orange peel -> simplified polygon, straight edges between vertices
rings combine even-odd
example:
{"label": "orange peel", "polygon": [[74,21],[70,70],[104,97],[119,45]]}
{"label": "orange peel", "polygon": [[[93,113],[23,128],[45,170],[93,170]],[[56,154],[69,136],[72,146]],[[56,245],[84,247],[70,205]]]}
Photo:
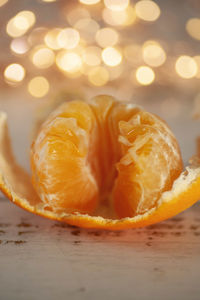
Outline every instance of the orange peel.
{"label": "orange peel", "polygon": [[112,218],[95,215],[90,215],[86,213],[75,212],[71,213],[64,211],[56,211],[49,209],[39,197],[32,183],[31,177],[28,173],[24,171],[22,167],[17,164],[12,151],[9,136],[7,122],[7,116],[4,112],[0,112],[0,189],[12,202],[28,211],[44,217],[68,223],[69,224],[89,228],[97,228],[113,230],[117,230],[129,228],[142,227],[156,223],[172,217],[193,205],[196,202],[200,199],[200,164],[189,165],[173,182],[173,184],[170,190],[164,191],[154,206],[143,213],[138,214],[132,217]]}

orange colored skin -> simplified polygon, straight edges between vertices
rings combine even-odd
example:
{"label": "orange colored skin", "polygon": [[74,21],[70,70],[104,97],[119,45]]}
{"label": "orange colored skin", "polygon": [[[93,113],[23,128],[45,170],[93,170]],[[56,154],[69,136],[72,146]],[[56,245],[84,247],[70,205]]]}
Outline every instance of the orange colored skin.
{"label": "orange colored skin", "polygon": [[59,221],[63,222],[80,227],[87,228],[93,228],[111,230],[120,230],[124,229],[133,228],[143,227],[163,221],[174,216],[190,207],[200,199],[200,174],[196,179],[188,188],[186,192],[182,192],[168,202],[167,203],[163,203],[152,213],[147,214],[139,220],[134,218],[130,218],[129,220],[124,219],[118,220],[116,224],[111,220],[103,219],[100,221],[95,217],[81,216],[72,215],[68,217],[61,218],[57,214],[50,212],[43,212],[38,209],[36,209],[32,206],[25,206],[23,203],[21,198],[17,198],[13,197],[8,188],[0,181],[0,190],[13,202],[22,208],[30,212],[50,219]]}
{"label": "orange colored skin", "polygon": [[94,216],[70,214],[64,215],[48,210],[43,209],[41,206],[41,201],[34,190],[29,176],[16,162],[13,156],[8,136],[6,118],[0,114],[0,190],[13,202],[24,209],[28,211],[47,218],[64,222],[81,227],[92,228],[97,228],[113,230],[117,230],[129,228],[142,227],[162,221],[171,217],[181,212],[191,206],[200,199],[200,166],[198,165],[193,167],[196,173],[195,177],[186,184],[187,181],[179,183],[176,193],[172,194],[168,193],[168,198],[163,201],[159,200],[159,204],[152,210],[145,214],[131,218],[111,220],[113,219],[99,218]]}

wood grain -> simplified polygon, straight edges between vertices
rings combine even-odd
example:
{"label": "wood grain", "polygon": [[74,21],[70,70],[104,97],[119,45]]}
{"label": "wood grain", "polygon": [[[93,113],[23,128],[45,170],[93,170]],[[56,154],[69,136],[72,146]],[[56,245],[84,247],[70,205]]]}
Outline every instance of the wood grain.
{"label": "wood grain", "polygon": [[0,299],[4,300],[11,299],[19,300],[46,299],[139,299],[171,299],[194,300],[199,299],[200,254],[200,209],[199,204],[184,213],[168,221],[142,229],[113,232],[81,229],[52,221],[31,214],[19,208],[2,198],[0,204]]}

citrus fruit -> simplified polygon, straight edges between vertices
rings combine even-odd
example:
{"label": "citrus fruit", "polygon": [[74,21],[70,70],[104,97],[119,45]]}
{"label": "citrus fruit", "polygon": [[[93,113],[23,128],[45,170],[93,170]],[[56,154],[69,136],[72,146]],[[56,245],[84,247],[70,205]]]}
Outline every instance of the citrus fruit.
{"label": "citrus fruit", "polygon": [[46,217],[84,227],[115,229],[146,226],[168,218],[184,210],[200,199],[200,166],[196,163],[184,170],[178,144],[173,134],[165,122],[158,117],[132,104],[117,101],[112,97],[104,95],[96,97],[89,102],[77,101],[66,102],[53,111],[42,125],[31,147],[31,158],[32,180],[21,167],[16,164],[9,146],[5,113],[0,114],[0,188],[13,202],[30,211]]}

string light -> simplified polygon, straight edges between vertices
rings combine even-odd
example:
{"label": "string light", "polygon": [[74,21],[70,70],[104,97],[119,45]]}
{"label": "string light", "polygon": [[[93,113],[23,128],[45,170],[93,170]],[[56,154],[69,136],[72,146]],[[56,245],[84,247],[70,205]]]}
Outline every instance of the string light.
{"label": "string light", "polygon": [[189,56],[180,56],[177,60],[175,66],[176,71],[179,76],[183,78],[188,79],[195,77],[195,76],[197,73],[198,69],[197,64],[193,58]]}
{"label": "string light", "polygon": [[155,21],[159,18],[160,14],[160,9],[158,5],[153,1],[149,0],[142,0],[138,2],[137,2],[135,6],[136,11],[136,15],[141,19],[145,21]]}
{"label": "string light", "polygon": [[136,78],[138,82],[142,85],[149,85],[153,82],[155,78],[155,74],[153,70],[149,67],[145,66],[140,66],[136,71]]}
{"label": "string light", "polygon": [[33,97],[40,98],[44,97],[48,92],[49,90],[49,83],[47,79],[45,77],[41,76],[37,76],[30,80],[28,84],[28,91]]}
{"label": "string light", "polygon": [[22,81],[24,79],[25,75],[25,69],[19,64],[13,63],[15,64],[12,64],[8,65],[4,71],[4,76],[7,82],[14,83],[18,83]]}
{"label": "string light", "polygon": [[105,64],[112,67],[112,66],[116,66],[120,64],[122,60],[122,56],[120,52],[116,49],[112,47],[109,47],[105,48],[102,52],[102,58]]}
{"label": "string light", "polygon": [[[175,73],[169,74],[169,70],[175,69],[178,76],[182,78],[200,78],[200,56],[198,52],[192,57],[185,55],[179,56],[174,63],[174,55],[180,55],[180,53],[191,53],[190,41],[177,40],[170,54],[166,41],[160,39],[160,43],[154,40],[144,41],[145,35],[138,31],[138,26],[146,28],[147,24],[137,24],[135,31],[124,28],[142,20],[146,22],[154,22],[160,17],[161,11],[159,5],[153,0],[138,0],[133,2],[129,0],[80,0],[75,4],[61,2],[62,13],[69,27],[65,28],[50,28],[40,27],[32,28],[36,21],[35,12],[28,10],[20,11],[7,22],[6,31],[10,38],[10,49],[12,54],[19,57],[24,55],[23,60],[24,64],[28,64],[28,57],[33,64],[32,69],[47,69],[55,64],[54,72],[60,71],[68,79],[82,77],[83,83],[86,77],[89,83],[95,86],[100,87],[119,79],[123,75],[129,74],[132,84],[149,85],[155,81],[155,74],[153,69],[158,67],[156,76],[158,76],[157,83],[163,83],[166,77],[171,80]],[[24,79],[26,72],[25,68],[19,64],[9,64],[4,71],[4,80],[15,87]],[[185,31],[195,40],[200,41],[200,17],[190,17],[185,24]],[[47,81],[47,90],[44,95],[48,94],[49,86],[48,78],[39,76],[29,82],[28,91],[32,96],[38,88],[40,94],[39,82]],[[6,4],[9,0],[0,0],[0,7]],[[51,3],[57,0],[40,0],[40,2]],[[50,78],[53,72],[46,72]],[[37,89],[32,87],[35,81]],[[37,79],[42,77],[44,81]]]}

